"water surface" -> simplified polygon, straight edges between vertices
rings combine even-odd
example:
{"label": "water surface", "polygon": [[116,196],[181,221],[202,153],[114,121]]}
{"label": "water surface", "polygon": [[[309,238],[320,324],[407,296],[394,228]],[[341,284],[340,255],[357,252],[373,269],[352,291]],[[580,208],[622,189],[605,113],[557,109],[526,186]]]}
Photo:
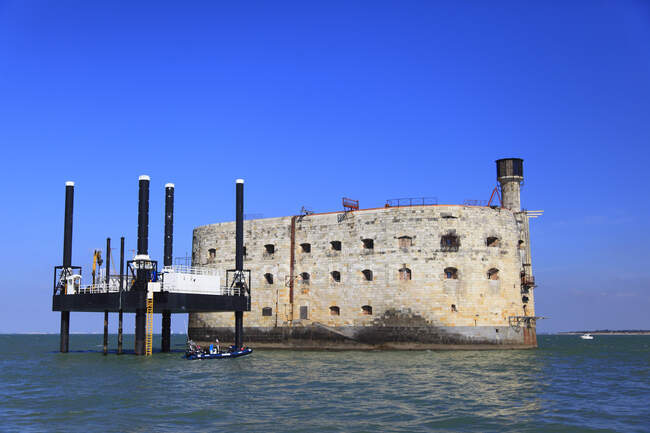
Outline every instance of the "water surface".
{"label": "water surface", "polygon": [[[256,351],[252,356],[230,360],[185,361],[181,352],[166,354],[156,353],[151,358],[101,353],[102,335],[71,335],[71,353],[57,354],[58,335],[0,335],[0,429],[4,431],[107,431],[246,430],[254,432],[323,432],[526,431],[650,431],[650,336],[598,336],[592,341],[581,341],[578,336],[540,336],[538,350],[498,351],[344,351]],[[172,336],[175,349],[183,348],[184,336]],[[132,336],[125,336],[125,348],[133,345]],[[112,348],[117,337],[111,336]]]}

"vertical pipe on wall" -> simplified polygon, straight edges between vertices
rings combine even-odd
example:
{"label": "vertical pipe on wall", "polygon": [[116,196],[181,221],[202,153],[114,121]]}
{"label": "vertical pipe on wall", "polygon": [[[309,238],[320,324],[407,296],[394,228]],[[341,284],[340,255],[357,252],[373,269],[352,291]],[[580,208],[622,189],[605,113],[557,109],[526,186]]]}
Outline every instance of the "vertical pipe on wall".
{"label": "vertical pipe on wall", "polygon": [[[171,183],[167,183],[165,186],[165,215],[164,238],[164,267],[172,266],[173,242],[173,218],[174,198],[175,186]],[[162,313],[162,337],[161,352],[170,352],[171,340],[171,312],[165,309]]]}
{"label": "vertical pipe on wall", "polygon": [[[66,273],[70,272],[71,263],[72,245],[73,213],[74,191],[74,182],[68,180],[65,184],[66,188],[65,201],[64,232],[63,259],[63,268],[62,272]],[[65,353],[69,351],[69,333],[70,311],[61,311],[60,336],[60,352]]]}

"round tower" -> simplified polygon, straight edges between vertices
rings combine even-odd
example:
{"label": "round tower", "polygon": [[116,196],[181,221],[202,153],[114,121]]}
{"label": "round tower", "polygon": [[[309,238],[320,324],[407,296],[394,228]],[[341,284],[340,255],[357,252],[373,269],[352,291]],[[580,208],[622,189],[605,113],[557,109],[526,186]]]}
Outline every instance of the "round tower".
{"label": "round tower", "polygon": [[497,179],[501,186],[503,207],[516,212],[521,210],[520,195],[520,186],[523,181],[523,159],[517,158],[505,158],[496,160],[497,170]]}

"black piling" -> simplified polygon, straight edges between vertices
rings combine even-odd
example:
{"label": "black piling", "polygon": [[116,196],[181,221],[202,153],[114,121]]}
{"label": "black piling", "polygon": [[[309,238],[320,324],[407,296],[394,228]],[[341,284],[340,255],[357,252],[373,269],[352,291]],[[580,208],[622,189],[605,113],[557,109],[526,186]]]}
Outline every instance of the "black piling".
{"label": "black piling", "polygon": [[124,280],[124,262],[125,242],[125,238],[121,236],[120,243],[120,278],[119,282],[120,286],[120,303],[118,315],[118,344],[117,353],[122,355],[123,351],[123,313],[121,304],[124,288],[123,282]]}
{"label": "black piling", "polygon": [[[110,267],[111,257],[110,242],[110,238],[107,238],[106,249],[106,287],[108,292],[110,285]],[[103,354],[107,356],[108,350],[108,319],[109,317],[107,309],[104,312],[104,319],[103,350]]]}
{"label": "black piling", "polygon": [[[146,269],[138,268],[136,272],[136,290],[138,295],[135,322],[135,355],[145,355],[146,310],[146,301],[148,277],[148,273]],[[148,259],[148,232],[149,210],[149,184],[150,180],[149,176],[144,175],[139,177],[138,227],[137,257]]]}
{"label": "black piling", "polygon": [[[63,262],[63,268],[62,272],[66,273],[71,272],[72,238],[73,220],[74,185],[74,182],[68,181],[66,183],[65,206],[64,229]],[[67,353],[69,349],[69,335],[70,311],[61,311],[60,336],[60,352]]]}
{"label": "black piling", "polygon": [[[164,267],[172,266],[173,238],[173,219],[174,197],[174,184],[168,182],[165,186],[165,215],[164,238]],[[162,337],[161,352],[170,352],[171,342],[171,312],[168,310],[164,310],[162,314]]]}
{"label": "black piling", "polygon": [[[236,184],[236,272],[239,276],[243,276],[243,257],[244,235],[243,227],[244,199],[243,192],[244,184],[243,179],[237,179]],[[243,339],[243,311],[235,311],[235,340],[234,344],[238,348],[242,347]],[[240,295],[243,295],[242,291],[240,289]]]}

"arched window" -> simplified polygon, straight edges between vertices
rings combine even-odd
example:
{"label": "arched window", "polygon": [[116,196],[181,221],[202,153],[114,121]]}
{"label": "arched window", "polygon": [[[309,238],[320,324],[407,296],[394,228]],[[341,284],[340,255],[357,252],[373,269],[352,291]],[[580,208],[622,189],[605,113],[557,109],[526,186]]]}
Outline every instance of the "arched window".
{"label": "arched window", "polygon": [[262,310],[262,316],[269,317],[267,316],[272,316],[272,308],[270,307],[264,307]]}
{"label": "arched window", "polygon": [[215,260],[216,256],[216,249],[214,248],[210,248],[208,251],[209,255],[208,254],[208,259],[211,263],[212,262]]}
{"label": "arched window", "polygon": [[407,248],[412,246],[412,238],[408,236],[402,236],[398,238],[398,246],[401,248]]}
{"label": "arched window", "polygon": [[365,315],[372,315],[372,306],[367,305],[363,305],[361,309],[362,309],[362,314]]}
{"label": "arched window", "polygon": [[370,281],[374,280],[373,279],[373,273],[371,270],[365,269],[367,270],[363,270],[362,272],[364,276],[365,280]]}
{"label": "arched window", "polygon": [[367,238],[369,239],[363,239],[362,241],[364,250],[365,249],[371,250],[374,249],[374,241],[375,240]]}
{"label": "arched window", "polygon": [[458,271],[456,268],[452,267],[448,267],[444,269],[445,280],[446,279],[451,279],[455,280],[458,279]]}
{"label": "arched window", "polygon": [[340,314],[340,308],[337,306],[332,306],[328,308],[330,309],[330,315],[335,316],[339,316]]}
{"label": "arched window", "polygon": [[309,285],[310,283],[310,274],[306,272],[302,272],[304,273],[301,273],[301,283],[304,285]]}
{"label": "arched window", "polygon": [[441,250],[444,252],[454,252],[458,251],[460,243],[459,237],[454,234],[449,234],[441,236]]}
{"label": "arched window", "polygon": [[331,249],[335,251],[341,251],[341,241],[332,241],[330,242],[331,246]]}
{"label": "arched window", "polygon": [[263,252],[267,255],[273,255],[275,251],[275,247],[274,244],[268,244],[264,245],[264,247],[265,251]]}
{"label": "arched window", "polygon": [[399,270],[399,279],[404,281],[408,280],[411,280],[411,271],[409,268],[404,267],[400,269]]}
{"label": "arched window", "polygon": [[311,244],[309,243],[303,243],[301,244],[302,252],[305,253],[311,253]]}
{"label": "arched window", "polygon": [[274,279],[272,274],[271,273],[267,273],[263,275],[267,284],[273,284]]}
{"label": "arched window", "polygon": [[491,280],[499,280],[499,270],[495,268],[491,268],[487,273],[487,278]]}
{"label": "arched window", "polygon": [[519,240],[518,243],[518,249],[520,249],[524,248],[524,242],[523,240]]}
{"label": "arched window", "polygon": [[489,237],[486,239],[486,243],[487,247],[498,247],[499,245],[499,238],[497,237]]}
{"label": "arched window", "polygon": [[452,312],[456,312],[458,311],[456,306],[455,304],[451,304],[451,310]]}
{"label": "arched window", "polygon": [[340,282],[341,276],[341,275],[339,271],[332,271],[331,274],[333,281],[338,282]]}
{"label": "arched window", "polygon": [[529,298],[526,296],[522,296],[522,302],[525,304],[529,302]]}

